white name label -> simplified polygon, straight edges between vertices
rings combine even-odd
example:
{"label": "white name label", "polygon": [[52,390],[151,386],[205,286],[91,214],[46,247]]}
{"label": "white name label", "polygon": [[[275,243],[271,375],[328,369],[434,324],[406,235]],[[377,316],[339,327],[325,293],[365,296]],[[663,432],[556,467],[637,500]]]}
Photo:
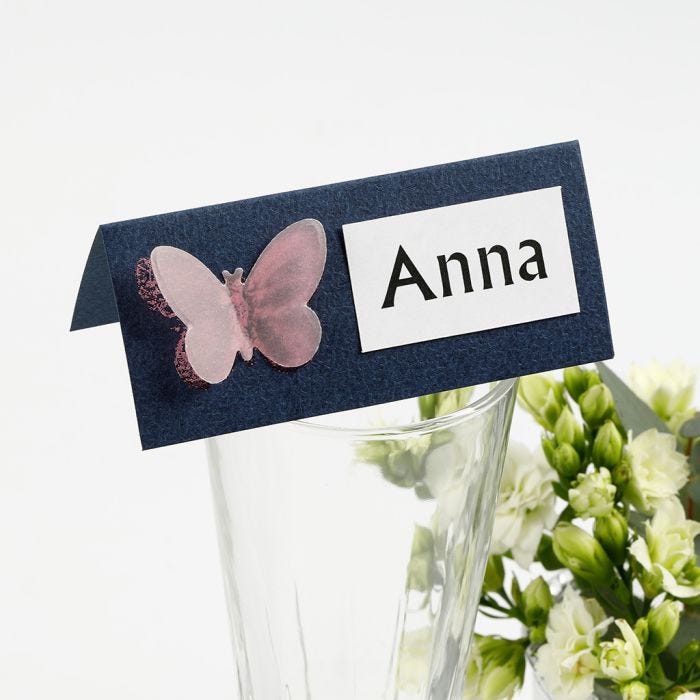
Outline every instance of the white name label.
{"label": "white name label", "polygon": [[343,229],[362,351],[365,352],[560,316],[580,312],[560,187],[549,188],[344,225]]}

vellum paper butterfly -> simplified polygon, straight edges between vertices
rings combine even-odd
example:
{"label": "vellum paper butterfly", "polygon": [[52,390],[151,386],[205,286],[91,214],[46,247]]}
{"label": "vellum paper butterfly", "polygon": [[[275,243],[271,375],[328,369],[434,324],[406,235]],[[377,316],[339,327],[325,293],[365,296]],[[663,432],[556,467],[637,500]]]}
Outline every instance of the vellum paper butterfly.
{"label": "vellum paper butterfly", "polygon": [[178,317],[185,327],[176,351],[175,363],[181,377],[192,384],[217,384],[229,376],[238,352],[245,361],[251,361],[255,347],[274,365],[284,368],[296,368],[309,362],[317,352],[322,334],[319,318],[308,304],[320,281],[326,262],[326,239],[322,223],[313,219],[305,219],[290,225],[274,237],[261,254],[244,280],[242,268],[223,272],[223,283],[197,258],[180,248],[160,245],[152,250],[150,258],[139,261],[136,271],[140,294],[149,305],[167,317]]}

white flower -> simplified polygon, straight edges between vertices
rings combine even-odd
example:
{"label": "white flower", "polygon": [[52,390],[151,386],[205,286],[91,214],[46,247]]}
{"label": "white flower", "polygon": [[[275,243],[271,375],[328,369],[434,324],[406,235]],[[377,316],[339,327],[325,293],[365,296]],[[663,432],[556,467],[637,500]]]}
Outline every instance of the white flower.
{"label": "white flower", "polygon": [[475,420],[454,428],[450,431],[448,440],[442,444],[431,445],[425,456],[423,483],[429,493],[437,501],[432,523],[435,536],[439,540],[446,531],[468,507],[467,498],[469,488],[478,471],[474,467],[478,459],[479,434],[485,429],[485,422]]}
{"label": "white flower", "polygon": [[425,474],[423,482],[435,499],[436,503],[432,521],[432,526],[435,536],[439,540],[465,509],[467,505],[467,494],[470,484],[468,471],[470,462],[460,441],[454,440],[429,451],[425,461]]}
{"label": "white flower", "polygon": [[641,676],[644,671],[644,653],[639,640],[628,622],[622,619],[617,619],[616,624],[622,634],[622,638],[616,638],[611,641],[601,642],[600,664],[601,670],[604,676],[618,683],[625,683]]}
{"label": "white flower", "polygon": [[432,630],[429,626],[415,630],[404,631],[399,651],[397,670],[397,684],[399,688],[413,694],[420,694],[425,690],[428,678],[432,640]]}
{"label": "white flower", "polygon": [[625,491],[625,496],[635,507],[644,512],[653,512],[660,504],[675,496],[688,480],[689,470],[686,458],[676,451],[676,441],[673,435],[666,433],[661,433],[655,429],[650,429],[635,437],[628,446],[627,453],[630,470],[630,479]]}
{"label": "white flower", "polygon": [[544,529],[552,527],[556,521],[555,498],[552,483],[557,477],[555,472],[547,463],[540,448],[533,453],[520,443],[510,443],[505,461],[504,469],[499,491],[499,500],[496,510],[491,552],[501,554],[510,551],[518,564],[526,569],[532,562]]}
{"label": "white flower", "polygon": [[693,413],[690,409],[693,396],[696,378],[696,373],[693,369],[678,361],[665,365],[654,361],[644,366],[632,365],[629,372],[629,381],[631,387],[639,397],[652,407],[655,412],[665,421],[679,423],[679,417],[684,416],[688,419]]}
{"label": "white flower", "polygon": [[676,497],[660,504],[651,521],[646,523],[646,537],[635,540],[630,548],[630,552],[646,572],[642,582],[649,597],[663,590],[678,598],[688,598],[700,595],[700,580],[697,574],[694,539],[700,532],[700,523],[686,519],[684,508]]}
{"label": "white flower", "polygon": [[579,475],[568,493],[570,504],[578,516],[582,518],[594,517],[599,518],[609,515],[613,510],[616,491],[616,487],[612,483],[611,475],[608,469],[603,467],[596,471],[586,474]]}
{"label": "white flower", "polygon": [[687,691],[676,697],[676,700],[700,700],[700,694],[695,693],[691,691]]}
{"label": "white flower", "polygon": [[536,669],[554,700],[585,700],[592,694],[595,678],[600,675],[600,668],[598,659],[599,639],[604,634],[613,618],[606,618],[604,610],[594,599],[582,598],[572,587],[567,587],[564,591],[562,600],[553,606],[549,614],[546,632],[546,642],[538,651],[536,661]]}

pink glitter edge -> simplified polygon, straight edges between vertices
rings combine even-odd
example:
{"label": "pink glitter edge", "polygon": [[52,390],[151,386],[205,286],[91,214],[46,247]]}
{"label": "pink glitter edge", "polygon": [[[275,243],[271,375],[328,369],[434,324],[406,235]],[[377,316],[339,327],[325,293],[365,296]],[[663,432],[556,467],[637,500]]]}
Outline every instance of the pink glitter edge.
{"label": "pink glitter edge", "polygon": [[[135,267],[135,272],[139,296],[144,300],[149,308],[167,318],[177,318],[162,294],[155,279],[150,259],[143,257],[138,260]],[[186,332],[179,325],[172,328],[180,334],[176,347],[174,363],[177,372],[181,379],[191,387],[197,389],[207,389],[210,385],[199,377],[191,366],[185,350],[185,338]]]}

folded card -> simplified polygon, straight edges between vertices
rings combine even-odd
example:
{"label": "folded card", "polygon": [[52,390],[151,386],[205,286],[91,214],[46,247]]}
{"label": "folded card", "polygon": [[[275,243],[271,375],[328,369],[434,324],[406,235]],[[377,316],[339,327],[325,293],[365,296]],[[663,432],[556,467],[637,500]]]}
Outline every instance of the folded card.
{"label": "folded card", "polygon": [[612,357],[612,345],[595,235],[578,143],[572,142],[100,226],[93,242],[76,303],[71,330],[120,321],[142,442],[145,449]]}

